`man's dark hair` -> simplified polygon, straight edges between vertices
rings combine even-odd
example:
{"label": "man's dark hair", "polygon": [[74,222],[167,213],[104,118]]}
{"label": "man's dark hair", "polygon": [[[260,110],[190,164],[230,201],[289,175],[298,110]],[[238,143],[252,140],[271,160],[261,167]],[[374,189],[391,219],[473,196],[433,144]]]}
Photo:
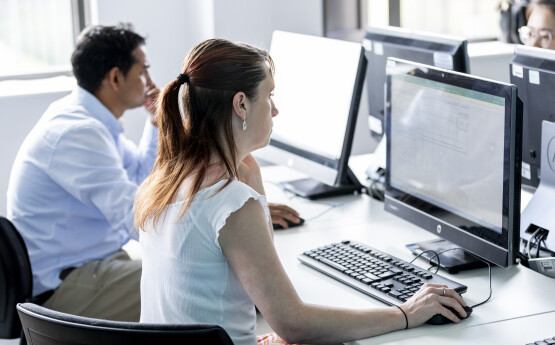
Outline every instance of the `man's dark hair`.
{"label": "man's dark hair", "polygon": [[92,26],[84,29],[77,39],[76,46],[71,58],[71,62],[73,67],[73,72],[77,80],[78,85],[83,88],[92,93],[96,92],[100,87],[102,81],[110,69],[117,66],[125,76],[132,66],[136,61],[132,53],[134,49],[145,43],[145,38],[139,35],[133,31],[133,27],[129,24],[120,24],[116,26]]}

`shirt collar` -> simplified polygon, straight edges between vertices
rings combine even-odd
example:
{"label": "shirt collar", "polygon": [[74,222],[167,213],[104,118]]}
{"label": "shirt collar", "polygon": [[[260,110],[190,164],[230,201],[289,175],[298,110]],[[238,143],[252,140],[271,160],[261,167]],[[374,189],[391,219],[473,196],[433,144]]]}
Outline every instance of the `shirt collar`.
{"label": "shirt collar", "polygon": [[78,103],[84,106],[87,110],[89,116],[96,119],[105,125],[113,136],[116,137],[123,132],[123,128],[118,120],[113,113],[92,94],[83,88],[78,86],[73,90],[72,95]]}

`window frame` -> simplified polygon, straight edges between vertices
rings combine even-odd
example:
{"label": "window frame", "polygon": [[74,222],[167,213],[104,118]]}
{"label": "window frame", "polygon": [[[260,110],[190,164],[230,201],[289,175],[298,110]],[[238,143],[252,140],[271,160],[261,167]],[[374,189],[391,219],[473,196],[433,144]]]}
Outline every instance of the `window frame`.
{"label": "window frame", "polygon": [[[70,0],[71,8],[71,16],[74,42],[82,30],[91,23],[91,5],[90,0]],[[73,75],[70,64],[69,65],[48,68],[48,66],[39,72],[0,75],[0,81],[15,80],[27,80],[47,78],[59,76],[71,76]]]}

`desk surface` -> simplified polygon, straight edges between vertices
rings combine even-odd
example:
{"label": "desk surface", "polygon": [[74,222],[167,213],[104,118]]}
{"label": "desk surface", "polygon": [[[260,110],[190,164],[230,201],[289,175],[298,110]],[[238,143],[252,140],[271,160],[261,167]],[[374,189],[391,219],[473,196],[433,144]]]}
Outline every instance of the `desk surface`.
{"label": "desk surface", "polygon": [[[288,230],[275,232],[275,244],[281,260],[299,295],[305,302],[339,307],[360,308],[383,307],[382,303],[326,276],[300,263],[296,257],[305,250],[347,239],[366,243],[407,261],[412,260],[413,256],[404,244],[436,238],[432,234],[384,211],[383,204],[365,195],[347,196],[326,199],[322,202],[312,202],[299,198],[288,198],[275,183],[277,178],[286,175],[282,167],[265,167],[264,172],[268,199],[274,202],[285,202],[297,209],[306,220],[305,225]],[[466,343],[471,343],[466,338],[473,339],[472,344],[483,343],[504,336],[513,343],[524,343],[555,335],[555,327],[546,328],[553,335],[545,334],[545,324],[555,324],[555,280],[544,276],[521,266],[517,265],[508,268],[492,267],[492,297],[489,302],[476,308],[471,316],[460,324],[452,324],[439,326],[425,325],[419,328],[396,332],[355,342],[357,344],[407,343],[414,337],[434,343],[445,342],[446,338],[459,337]],[[483,268],[452,275],[440,270],[441,275],[469,286],[464,298],[470,306],[486,299],[489,293],[488,268]],[[415,264],[427,269],[425,260],[417,260]],[[514,342],[516,338],[526,340]]]}

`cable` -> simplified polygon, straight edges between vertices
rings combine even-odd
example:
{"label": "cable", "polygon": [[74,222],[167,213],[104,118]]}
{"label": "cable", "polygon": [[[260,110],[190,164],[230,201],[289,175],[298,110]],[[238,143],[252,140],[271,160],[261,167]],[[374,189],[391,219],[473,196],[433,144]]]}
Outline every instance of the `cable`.
{"label": "cable", "polygon": [[491,267],[490,263],[484,260],[479,259],[481,258],[476,258],[479,260],[485,262],[488,266],[489,284],[489,295],[486,300],[483,301],[472,306],[470,307],[473,309],[476,307],[481,305],[484,304],[489,301],[492,295],[492,278]]}
{"label": "cable", "polygon": [[[305,220],[309,221],[313,220],[321,216],[335,208],[339,206],[341,206],[344,204],[333,204],[329,205],[326,206],[330,206],[325,210],[323,211],[318,214],[307,219]],[[322,204],[325,205],[327,204]]]}
{"label": "cable", "polygon": [[527,253],[529,259],[531,259],[532,258],[531,253],[530,246],[532,241],[537,235],[540,232],[541,228],[538,228],[533,234],[531,237],[528,241],[526,249],[526,253]]}
{"label": "cable", "polygon": [[[435,257],[437,257],[438,263],[438,268],[439,266],[440,261],[438,253],[436,251],[429,249],[421,252],[417,255],[416,256],[414,259],[409,262],[411,264],[417,259],[426,253],[430,252],[435,254],[428,259],[431,264],[431,260]],[[436,272],[437,274],[437,271]]]}
{"label": "cable", "polygon": [[[466,253],[478,260],[483,262],[488,265],[489,287],[489,294],[487,298],[483,301],[472,306],[473,309],[478,306],[484,304],[490,300],[492,295],[492,279],[491,264],[487,261],[480,258],[471,253],[467,252]],[[437,269],[435,273],[437,273],[439,269],[440,260],[438,256],[448,251],[457,250],[464,250],[464,248],[458,247],[453,248],[445,249],[445,250],[438,252],[431,250],[426,250],[418,254],[410,263],[414,262],[417,258],[427,252],[433,252],[434,254],[429,260],[429,262],[433,263],[432,260],[435,257],[437,257]]]}

